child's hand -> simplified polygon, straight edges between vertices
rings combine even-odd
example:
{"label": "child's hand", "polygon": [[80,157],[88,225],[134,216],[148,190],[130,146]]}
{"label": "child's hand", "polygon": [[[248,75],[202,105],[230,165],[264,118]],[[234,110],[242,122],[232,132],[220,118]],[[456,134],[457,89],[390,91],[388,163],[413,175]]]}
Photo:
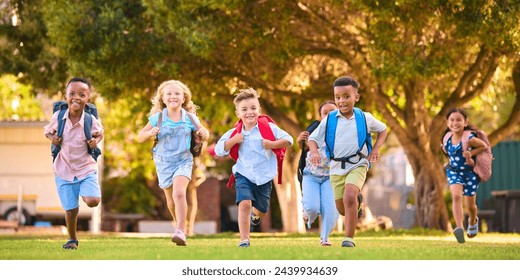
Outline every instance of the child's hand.
{"label": "child's hand", "polygon": [[151,137],[153,136],[157,136],[155,135],[159,134],[160,129],[158,128],[160,127],[152,127],[152,129],[150,131],[150,135]]}
{"label": "child's hand", "polygon": [[471,155],[471,152],[469,151],[465,151],[464,153],[463,151],[463,156],[466,160],[466,164],[470,166],[474,166],[475,164],[475,163]]}
{"label": "child's hand", "polygon": [[56,145],[60,145],[62,140],[62,138],[58,137],[57,134],[54,134],[51,140],[52,142],[52,144]]}
{"label": "child's hand", "polygon": [[97,139],[94,137],[89,140],[87,140],[87,143],[89,147],[93,149],[94,148],[96,147],[97,143]]}
{"label": "child's hand", "polygon": [[314,165],[316,166],[320,164],[321,160],[321,156],[318,154],[320,153],[310,152],[310,162]]}
{"label": "child's hand", "polygon": [[304,131],[300,133],[297,139],[297,142],[306,141],[307,141],[309,137],[309,133],[308,131]]}
{"label": "child's hand", "polygon": [[274,146],[273,145],[274,142],[266,139],[263,139],[262,142],[263,147],[265,150],[269,150],[273,149]]}
{"label": "child's hand", "polygon": [[236,134],[231,138],[229,139],[234,142],[231,143],[238,144],[239,144],[243,142],[244,138],[243,134],[242,133],[238,133]]}
{"label": "child's hand", "polygon": [[368,161],[372,163],[377,161],[379,158],[379,153],[377,152],[372,151],[368,157],[368,159],[367,157]]}
{"label": "child's hand", "polygon": [[197,130],[197,134],[204,140],[207,140],[209,136],[209,133],[205,128],[201,127]]}

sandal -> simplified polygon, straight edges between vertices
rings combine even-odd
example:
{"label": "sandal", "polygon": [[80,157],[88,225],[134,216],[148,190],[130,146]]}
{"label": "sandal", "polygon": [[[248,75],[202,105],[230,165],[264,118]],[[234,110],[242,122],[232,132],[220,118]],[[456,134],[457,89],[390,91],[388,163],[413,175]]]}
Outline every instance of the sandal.
{"label": "sandal", "polygon": [[478,234],[479,226],[478,228],[479,219],[480,218],[476,217],[476,223],[473,225],[469,225],[469,220],[468,218],[468,223],[467,234],[468,238],[472,238],[476,236]]}
{"label": "sandal", "polygon": [[79,241],[78,240],[70,239],[66,243],[62,245],[63,249],[69,250],[73,250],[78,249],[79,243]]}
{"label": "sandal", "polygon": [[345,237],[342,242],[342,247],[354,247],[356,246],[354,241],[353,238],[347,237]]}

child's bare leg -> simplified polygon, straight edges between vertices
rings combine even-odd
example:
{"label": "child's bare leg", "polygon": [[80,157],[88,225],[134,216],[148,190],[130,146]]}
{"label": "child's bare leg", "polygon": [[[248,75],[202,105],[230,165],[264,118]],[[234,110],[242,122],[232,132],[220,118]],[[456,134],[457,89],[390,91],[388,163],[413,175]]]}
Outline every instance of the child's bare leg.
{"label": "child's bare leg", "polygon": [[459,184],[453,184],[455,185],[450,185],[450,190],[452,197],[452,208],[453,216],[455,221],[456,227],[461,228],[463,228],[463,217],[464,217],[462,201],[463,191],[463,186]]}
{"label": "child's bare leg", "polygon": [[165,197],[167,204],[168,209],[172,217],[172,219],[175,223],[176,219],[175,210],[175,204],[173,198],[173,186],[171,186],[163,190],[165,195]]}
{"label": "child's bare leg", "polygon": [[238,222],[240,235],[240,239],[243,240],[248,240],[250,237],[250,216],[252,205],[252,204],[251,200],[244,200],[240,202],[239,201],[238,209]]}
{"label": "child's bare leg", "polygon": [[253,215],[258,216],[261,218],[263,218],[266,214],[267,213],[263,213],[258,210],[254,207],[252,207],[252,211]]}
{"label": "child's bare leg", "polygon": [[345,215],[345,210],[344,206],[343,199],[337,199],[336,201],[335,199],[336,208],[339,214],[343,216]]}
{"label": "child's bare leg", "polygon": [[75,209],[67,210],[65,216],[66,220],[66,224],[69,237],[69,239],[73,240],[77,240],[77,220],[79,209],[80,208],[73,208]]}
{"label": "child's bare leg", "polygon": [[86,206],[92,207],[90,208],[98,206],[101,200],[101,198],[99,197],[82,197],[83,201],[88,205]]}
{"label": "child's bare leg", "polygon": [[469,224],[467,225],[475,225],[477,222],[477,213],[478,211],[476,203],[476,195],[472,196],[465,196],[465,203],[468,213],[469,218],[468,222]]}
{"label": "child's bare leg", "polygon": [[345,236],[348,237],[353,238],[355,233],[356,225],[358,220],[357,215],[357,209],[358,205],[357,197],[359,193],[359,189],[355,185],[351,184],[346,184],[344,194],[343,200],[344,210],[344,218]]}
{"label": "child's bare leg", "polygon": [[190,180],[184,176],[176,176],[173,181],[173,186],[172,195],[175,206],[175,211],[177,222],[177,229],[185,231],[186,227],[187,208],[188,208],[186,196],[186,191]]}

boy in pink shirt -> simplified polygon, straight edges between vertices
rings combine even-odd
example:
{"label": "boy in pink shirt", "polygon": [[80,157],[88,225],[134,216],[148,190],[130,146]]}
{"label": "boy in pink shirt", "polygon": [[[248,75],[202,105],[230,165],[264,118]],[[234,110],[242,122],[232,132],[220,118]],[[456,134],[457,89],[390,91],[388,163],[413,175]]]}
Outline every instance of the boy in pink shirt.
{"label": "boy in pink shirt", "polygon": [[77,220],[79,209],[79,195],[90,208],[99,205],[101,198],[101,194],[97,174],[97,164],[92,155],[88,153],[87,145],[93,149],[103,138],[103,128],[97,117],[92,117],[91,140],[87,140],[84,130],[85,120],[84,109],[90,98],[91,90],[91,83],[83,78],[76,77],[68,81],[66,88],[66,100],[68,108],[64,115],[65,123],[62,138],[57,135],[59,111],[55,112],[44,129],[44,135],[55,145],[62,146],[53,164],[57,189],[62,206],[66,213],[65,218],[69,239],[67,243],[63,245],[63,249],[77,249],[79,244],[77,237]]}

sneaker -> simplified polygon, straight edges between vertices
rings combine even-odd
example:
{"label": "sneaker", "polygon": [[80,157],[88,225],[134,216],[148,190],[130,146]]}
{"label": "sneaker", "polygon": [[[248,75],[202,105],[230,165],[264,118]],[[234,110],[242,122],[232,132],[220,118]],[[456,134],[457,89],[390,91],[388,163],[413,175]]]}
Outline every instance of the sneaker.
{"label": "sneaker", "polygon": [[321,240],[320,242],[320,246],[332,246],[332,242],[331,242],[327,240],[323,241],[325,240]]}
{"label": "sneaker", "polygon": [[250,247],[250,242],[247,238],[246,240],[241,240],[238,246],[239,247]]}
{"label": "sneaker", "polygon": [[342,247],[354,247],[356,246],[354,240],[352,238],[346,237],[345,237],[342,242]]}
{"label": "sneaker", "polygon": [[358,203],[357,215],[358,219],[360,219],[362,215],[362,208],[363,196],[360,192],[357,197]]}
{"label": "sneaker", "polygon": [[261,217],[259,216],[257,216],[252,213],[251,214],[251,223],[254,227],[255,226],[259,225],[261,221]]}
{"label": "sneaker", "polygon": [[453,232],[459,244],[460,242],[461,244],[465,242],[464,234],[464,230],[462,228],[458,227],[454,229],[454,232]]}
{"label": "sneaker", "polygon": [[185,231],[180,230],[176,230],[172,238],[172,242],[173,242],[178,246],[186,246],[186,236],[184,232]]}

